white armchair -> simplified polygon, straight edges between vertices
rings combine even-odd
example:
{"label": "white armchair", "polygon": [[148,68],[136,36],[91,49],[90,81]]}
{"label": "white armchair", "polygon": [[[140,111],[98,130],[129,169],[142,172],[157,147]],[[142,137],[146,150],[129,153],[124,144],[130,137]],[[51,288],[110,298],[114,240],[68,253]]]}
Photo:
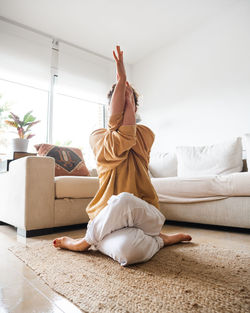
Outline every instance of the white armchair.
{"label": "white armchair", "polygon": [[54,200],[55,202],[54,179],[55,163],[53,158],[47,157],[25,157],[11,162],[9,168],[8,172],[0,174],[0,188],[1,192],[0,197],[0,221],[15,226],[19,234],[26,236],[28,231],[38,229],[50,228],[54,226]]}

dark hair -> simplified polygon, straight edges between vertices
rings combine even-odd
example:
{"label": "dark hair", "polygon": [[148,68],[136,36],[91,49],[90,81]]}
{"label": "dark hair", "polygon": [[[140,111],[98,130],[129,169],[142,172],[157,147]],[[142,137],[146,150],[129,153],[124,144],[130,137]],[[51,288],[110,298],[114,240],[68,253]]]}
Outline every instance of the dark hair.
{"label": "dark hair", "polygon": [[[140,106],[139,105],[138,102],[139,95],[136,90],[132,87],[134,99],[136,107]],[[116,84],[113,84],[111,90],[108,92],[107,97],[109,101],[109,105],[110,104],[112,96],[116,86]]]}

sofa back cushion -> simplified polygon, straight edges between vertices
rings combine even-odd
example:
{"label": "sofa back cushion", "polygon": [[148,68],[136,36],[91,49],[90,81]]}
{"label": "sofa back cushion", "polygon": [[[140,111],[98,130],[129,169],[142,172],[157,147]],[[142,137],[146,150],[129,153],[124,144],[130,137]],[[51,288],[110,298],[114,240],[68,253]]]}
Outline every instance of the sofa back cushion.
{"label": "sofa back cushion", "polygon": [[168,152],[151,152],[150,157],[149,168],[150,174],[151,172],[152,177],[172,177],[177,176],[177,160],[175,151],[170,151]]}
{"label": "sofa back cushion", "polygon": [[49,156],[55,158],[55,176],[91,176],[85,164],[81,150],[77,148],[57,146],[48,144],[39,144],[35,146],[39,156]]}
{"label": "sofa back cushion", "polygon": [[229,173],[240,172],[242,171],[243,164],[242,159],[242,142],[240,136],[238,138],[226,141],[225,142],[207,146],[180,146],[176,147],[177,163],[177,175],[180,177],[194,177],[210,175],[229,174]]}

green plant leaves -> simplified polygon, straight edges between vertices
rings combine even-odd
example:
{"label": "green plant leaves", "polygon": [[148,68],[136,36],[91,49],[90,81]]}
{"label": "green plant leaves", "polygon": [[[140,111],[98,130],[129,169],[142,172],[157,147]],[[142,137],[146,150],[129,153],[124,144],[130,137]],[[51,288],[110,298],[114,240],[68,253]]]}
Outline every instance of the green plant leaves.
{"label": "green plant leaves", "polygon": [[34,125],[40,122],[40,120],[36,121],[30,123],[28,123],[25,125],[29,127],[26,128],[29,129]]}
{"label": "green plant leaves", "polygon": [[35,117],[31,115],[32,111],[30,111],[24,115],[23,122],[23,126],[27,125],[27,123],[34,122],[36,118],[37,117]]}

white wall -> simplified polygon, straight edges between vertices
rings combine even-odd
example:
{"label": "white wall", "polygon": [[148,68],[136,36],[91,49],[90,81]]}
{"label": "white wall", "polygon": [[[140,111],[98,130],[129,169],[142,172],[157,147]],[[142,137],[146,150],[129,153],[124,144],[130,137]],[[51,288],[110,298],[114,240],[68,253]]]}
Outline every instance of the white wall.
{"label": "white wall", "polygon": [[178,145],[200,145],[218,142],[237,136],[241,136],[245,133],[250,131],[250,0],[241,0],[221,15],[215,17],[195,31],[179,39],[144,59],[132,67],[132,76],[134,85],[142,96],[142,104],[139,112],[142,118],[142,123],[149,126],[157,134],[153,149],[162,150],[167,150]]}

